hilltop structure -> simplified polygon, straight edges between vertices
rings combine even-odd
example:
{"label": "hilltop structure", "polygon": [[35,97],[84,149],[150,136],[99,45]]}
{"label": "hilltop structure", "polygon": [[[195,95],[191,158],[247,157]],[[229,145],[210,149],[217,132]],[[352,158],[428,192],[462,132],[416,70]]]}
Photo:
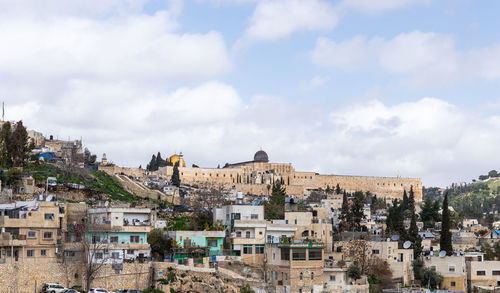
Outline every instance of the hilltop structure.
{"label": "hilltop structure", "polygon": [[[181,182],[211,188],[217,188],[228,189],[233,187],[244,193],[259,194],[268,194],[270,185],[280,181],[286,188],[287,193],[302,198],[307,191],[321,188],[326,189],[327,187],[334,188],[339,185],[341,189],[348,192],[361,191],[368,191],[381,198],[392,199],[401,199],[404,191],[408,191],[413,188],[416,202],[422,202],[422,184],[421,179],[417,178],[362,176],[332,175],[324,175],[313,172],[306,172],[296,171],[291,163],[271,163],[267,154],[264,150],[260,150],[255,153],[253,160],[236,163],[227,164],[222,168],[207,168],[185,167],[184,159],[179,167]],[[159,167],[158,174],[169,179],[173,173],[173,166]],[[115,170],[107,170],[115,173]]]}

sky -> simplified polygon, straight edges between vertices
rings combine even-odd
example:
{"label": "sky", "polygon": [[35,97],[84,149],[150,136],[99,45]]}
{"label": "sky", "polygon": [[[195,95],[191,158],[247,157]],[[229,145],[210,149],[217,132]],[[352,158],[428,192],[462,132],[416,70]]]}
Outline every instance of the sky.
{"label": "sky", "polygon": [[152,155],[160,151],[163,157],[182,152],[187,163],[207,167],[250,160],[258,149],[266,150],[272,162],[292,163],[296,170],[326,174],[419,177],[426,186],[446,186],[453,182],[467,182],[500,166],[500,20],[497,16],[500,2],[492,0],[336,0],[73,0],[0,0],[0,101],[5,101],[5,120],[24,121],[27,127],[61,139],[83,139],[83,144],[100,157],[106,152],[108,160],[122,166],[145,167]]}

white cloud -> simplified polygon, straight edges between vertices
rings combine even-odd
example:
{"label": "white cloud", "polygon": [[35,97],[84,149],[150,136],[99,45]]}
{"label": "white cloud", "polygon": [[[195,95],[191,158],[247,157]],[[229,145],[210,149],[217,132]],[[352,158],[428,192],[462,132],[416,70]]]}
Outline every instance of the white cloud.
{"label": "white cloud", "polygon": [[429,2],[429,0],[385,0],[381,1],[365,0],[342,0],[339,5],[339,9],[344,9],[355,10],[370,14],[377,14],[397,9],[416,4],[425,4]]}
{"label": "white cloud", "polygon": [[305,82],[301,82],[299,85],[299,89],[303,91],[311,91],[316,89],[320,87],[330,80],[331,79],[327,76],[315,76],[310,80]]}
{"label": "white cloud", "polygon": [[286,38],[295,32],[306,31],[327,31],[333,29],[336,25],[338,20],[336,12],[333,6],[326,1],[320,0],[263,0],[258,3],[250,20],[250,24],[244,35],[238,42],[236,46],[239,47],[257,41],[266,41]]}
{"label": "white cloud", "polygon": [[[349,40],[338,42],[325,38],[319,38],[314,49],[311,53],[311,58],[315,64],[322,66],[333,67],[353,70],[355,69],[368,70],[373,68],[382,70],[391,74],[398,75],[416,85],[421,85],[437,83],[448,83],[456,81],[478,71],[480,62],[475,61],[471,63],[463,60],[473,60],[468,52],[463,52],[456,48],[454,37],[450,35],[434,33],[427,33],[415,31],[400,34],[391,39],[385,39],[378,37],[368,39],[362,36],[357,36]],[[482,52],[477,59],[486,61],[486,55]],[[500,56],[500,50],[493,50],[492,54]],[[488,68],[493,69],[487,65],[482,72],[486,73]]]}
{"label": "white cloud", "polygon": [[0,73],[26,78],[55,77],[114,79],[159,80],[165,81],[193,79],[215,76],[229,71],[232,66],[223,37],[217,31],[204,34],[179,34],[172,31],[176,25],[170,14],[166,10],[152,15],[132,15],[116,19],[95,20],[87,18],[59,18],[41,21],[37,20],[0,21],[0,41],[10,46],[0,46]]}

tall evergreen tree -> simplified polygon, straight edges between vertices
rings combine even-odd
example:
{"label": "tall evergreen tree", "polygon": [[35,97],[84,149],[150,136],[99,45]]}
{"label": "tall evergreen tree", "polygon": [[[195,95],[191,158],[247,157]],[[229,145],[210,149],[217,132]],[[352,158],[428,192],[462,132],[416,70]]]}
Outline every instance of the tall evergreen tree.
{"label": "tall evergreen tree", "polygon": [[404,190],[404,191],[401,207],[403,211],[408,209],[408,198],[406,190]]}
{"label": "tall evergreen tree", "polygon": [[411,186],[408,198],[408,208],[414,212],[415,210],[415,199],[414,195],[413,186]]}
{"label": "tall evergreen tree", "polygon": [[450,230],[450,212],[448,206],[448,193],[445,193],[445,194],[442,206],[442,219],[441,230],[440,245],[440,249],[446,251],[448,255],[452,255],[453,251],[452,242],[452,236]]}
{"label": "tall evergreen tree", "polygon": [[24,161],[28,158],[30,153],[34,146],[29,143],[28,134],[26,129],[21,121],[16,123],[14,130],[9,122],[4,123],[0,132],[0,162],[2,166],[7,168],[14,167],[20,167],[24,166]]}
{"label": "tall evergreen tree", "polygon": [[337,183],[335,190],[336,194],[340,194],[342,191],[342,189],[341,189],[339,184]]}
{"label": "tall evergreen tree", "polygon": [[362,191],[358,191],[354,193],[353,199],[353,203],[351,207],[352,221],[350,224],[352,228],[353,228],[359,231],[361,228],[361,220],[365,218],[364,211],[364,198],[363,193]]}
{"label": "tall evergreen tree", "polygon": [[395,233],[399,235],[402,240],[407,238],[406,234],[406,230],[404,226],[404,219],[403,204],[401,203],[396,199],[391,206],[388,211],[389,213],[386,220],[387,232],[391,234]]}
{"label": "tall evergreen tree", "polygon": [[151,160],[149,164],[148,164],[146,169],[149,171],[156,171],[157,169],[157,164],[156,166],[157,159],[156,161],[156,157],[153,153]]}
{"label": "tall evergreen tree", "polygon": [[162,153],[158,152],[156,158],[156,168],[162,167],[166,165],[166,161],[162,159],[161,154]]}
{"label": "tall evergreen tree", "polygon": [[11,148],[12,144],[11,143],[11,126],[10,122],[5,122],[2,126],[0,133],[0,153],[1,157],[0,159],[2,167],[7,168],[8,168],[12,167]]}
{"label": "tall evergreen tree", "polygon": [[281,183],[278,179],[273,185],[271,194],[269,198],[269,201],[264,204],[264,213],[266,219],[284,219],[284,209],[286,194],[286,190],[285,186],[281,184]]}
{"label": "tall evergreen tree", "polygon": [[422,239],[418,233],[419,231],[416,222],[417,221],[416,216],[415,210],[413,210],[410,225],[408,232],[408,240],[412,242],[413,247],[414,259],[415,259],[419,258],[422,252]]}
{"label": "tall evergreen tree", "polygon": [[178,163],[176,163],[173,168],[173,173],[171,177],[171,181],[174,186],[180,187],[181,182],[178,167]]}
{"label": "tall evergreen tree", "polygon": [[348,201],[347,193],[348,192],[344,191],[343,196],[343,200],[341,209],[341,213],[339,217],[340,221],[341,221],[339,227],[341,231],[347,231],[351,229],[352,217],[352,215],[350,207]]}

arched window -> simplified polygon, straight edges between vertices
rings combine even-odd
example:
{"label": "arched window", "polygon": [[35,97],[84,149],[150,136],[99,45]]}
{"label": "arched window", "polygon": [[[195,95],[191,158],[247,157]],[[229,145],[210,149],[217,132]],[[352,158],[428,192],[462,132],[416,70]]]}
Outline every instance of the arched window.
{"label": "arched window", "polygon": [[300,280],[303,280],[303,273],[301,271],[300,276]]}
{"label": "arched window", "polygon": [[311,280],[314,280],[314,274],[315,273],[311,272]]}
{"label": "arched window", "polygon": [[250,231],[246,231],[246,238],[250,238]]}

